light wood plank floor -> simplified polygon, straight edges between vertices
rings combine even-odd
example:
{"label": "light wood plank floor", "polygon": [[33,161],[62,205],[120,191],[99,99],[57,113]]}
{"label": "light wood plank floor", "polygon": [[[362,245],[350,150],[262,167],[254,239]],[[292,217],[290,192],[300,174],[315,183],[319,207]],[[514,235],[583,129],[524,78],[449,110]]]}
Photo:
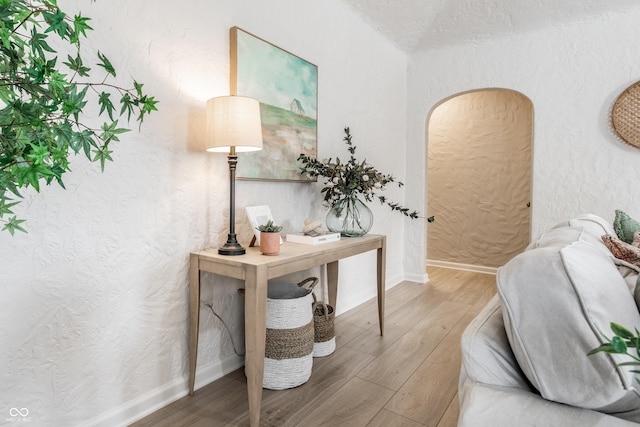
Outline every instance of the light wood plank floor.
{"label": "light wood plank floor", "polygon": [[[419,426],[450,427],[457,425],[458,411],[457,385],[460,362],[460,337],[466,326],[495,294],[495,275],[484,274],[430,267],[428,271],[431,282],[425,285],[405,281],[388,291],[386,299],[385,336],[379,337],[376,300],[371,300],[336,318],[337,350],[331,356],[314,359],[313,375],[306,384],[293,389],[282,391],[263,390],[261,426],[317,426],[321,425],[385,427],[415,427]],[[242,370],[238,370],[196,391],[194,396],[187,396],[135,423],[134,427],[227,426],[249,426],[245,379]]]}

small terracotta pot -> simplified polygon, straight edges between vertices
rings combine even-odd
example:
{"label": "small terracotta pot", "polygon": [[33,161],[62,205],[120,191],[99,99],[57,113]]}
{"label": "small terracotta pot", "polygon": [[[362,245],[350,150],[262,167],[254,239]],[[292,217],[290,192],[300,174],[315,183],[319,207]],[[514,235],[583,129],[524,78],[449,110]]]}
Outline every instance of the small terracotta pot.
{"label": "small terracotta pot", "polygon": [[277,255],[280,251],[280,232],[261,232],[260,237],[260,250],[263,255]]}

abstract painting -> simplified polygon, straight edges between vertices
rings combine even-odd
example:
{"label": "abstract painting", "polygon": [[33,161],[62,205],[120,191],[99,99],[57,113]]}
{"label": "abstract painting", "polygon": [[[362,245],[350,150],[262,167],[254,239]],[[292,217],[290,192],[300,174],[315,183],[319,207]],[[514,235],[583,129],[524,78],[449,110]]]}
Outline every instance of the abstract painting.
{"label": "abstract painting", "polygon": [[236,176],[239,179],[249,179],[279,181],[315,181],[308,177],[301,175],[297,158],[301,152],[315,158],[317,151],[317,117],[318,73],[317,66],[302,59],[237,27],[232,27],[231,32],[231,94],[252,97],[260,101],[263,141],[263,149],[259,151],[239,154]]}

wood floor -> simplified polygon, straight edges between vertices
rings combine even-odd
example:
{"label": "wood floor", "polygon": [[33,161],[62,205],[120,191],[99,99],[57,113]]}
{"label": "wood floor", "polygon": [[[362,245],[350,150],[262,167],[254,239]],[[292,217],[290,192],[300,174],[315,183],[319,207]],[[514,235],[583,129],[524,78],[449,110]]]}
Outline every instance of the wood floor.
{"label": "wood floor", "polygon": [[[460,362],[460,337],[466,326],[495,294],[495,276],[440,268],[428,268],[430,283],[425,285],[404,281],[386,293],[385,337],[379,337],[375,298],[337,317],[335,322],[337,349],[331,356],[314,359],[313,375],[306,384],[293,389],[282,391],[263,390],[260,426],[330,426],[409,427],[451,427],[457,425],[458,411],[457,387]],[[239,426],[249,426],[246,381],[242,370],[237,370],[139,421],[134,427]]]}

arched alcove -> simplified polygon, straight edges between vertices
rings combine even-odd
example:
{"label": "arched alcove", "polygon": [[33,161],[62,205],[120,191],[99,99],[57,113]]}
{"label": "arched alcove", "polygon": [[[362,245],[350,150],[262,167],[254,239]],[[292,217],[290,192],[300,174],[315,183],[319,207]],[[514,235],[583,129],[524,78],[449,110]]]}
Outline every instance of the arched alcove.
{"label": "arched alcove", "polygon": [[532,164],[533,108],[531,101],[519,92],[505,89],[485,89],[459,94],[444,100],[432,110],[428,120],[427,133],[427,201],[429,214],[436,216],[436,221],[427,227],[427,264],[482,271],[490,271],[502,265],[525,248],[530,239],[530,212]]}

